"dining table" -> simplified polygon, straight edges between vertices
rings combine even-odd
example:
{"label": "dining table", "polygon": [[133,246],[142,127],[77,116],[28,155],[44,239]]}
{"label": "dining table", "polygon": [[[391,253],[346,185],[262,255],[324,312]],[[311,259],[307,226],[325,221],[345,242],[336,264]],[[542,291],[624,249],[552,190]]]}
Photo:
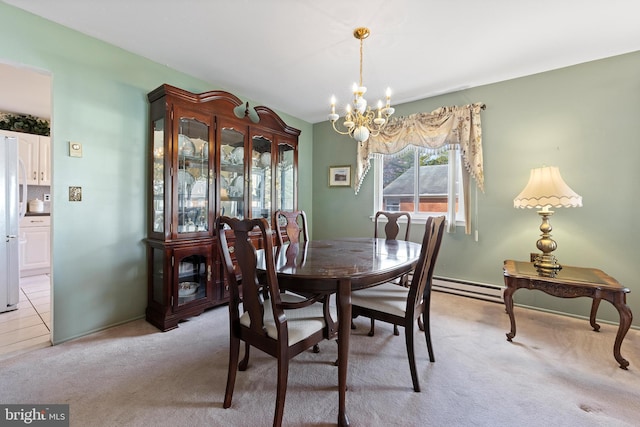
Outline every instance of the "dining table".
{"label": "dining table", "polygon": [[336,301],[338,317],[338,387],[339,393],[338,426],[348,426],[349,422],[346,409],[346,397],[348,362],[352,312],[351,301],[351,291],[378,285],[390,281],[410,272],[414,269],[420,255],[421,245],[410,241],[373,238],[337,238],[324,240],[313,240],[303,243],[282,246],[277,249],[275,261],[278,280],[280,288],[292,292],[319,294],[336,294]]}

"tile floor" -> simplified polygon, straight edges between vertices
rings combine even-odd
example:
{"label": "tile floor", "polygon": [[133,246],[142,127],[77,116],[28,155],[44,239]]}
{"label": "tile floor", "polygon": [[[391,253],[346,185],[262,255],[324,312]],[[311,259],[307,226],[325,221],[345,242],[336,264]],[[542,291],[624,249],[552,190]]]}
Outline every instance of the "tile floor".
{"label": "tile floor", "polygon": [[50,278],[48,274],[20,278],[20,285],[21,291],[17,310],[0,313],[0,359],[14,356],[38,348],[51,346],[51,305]]}

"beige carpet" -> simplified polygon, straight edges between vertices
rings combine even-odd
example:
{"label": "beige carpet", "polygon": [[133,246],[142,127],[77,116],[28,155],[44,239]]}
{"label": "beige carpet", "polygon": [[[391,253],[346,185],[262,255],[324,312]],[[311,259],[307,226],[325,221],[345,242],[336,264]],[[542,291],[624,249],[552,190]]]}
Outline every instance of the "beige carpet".
{"label": "beige carpet", "polygon": [[[418,338],[417,357],[422,393],[413,393],[402,335],[394,337],[390,326],[379,323],[375,338],[367,337],[368,321],[359,317],[351,342],[347,407],[352,426],[640,426],[640,332],[631,329],[622,347],[622,354],[631,362],[628,372],[619,368],[611,353],[617,327],[604,324],[600,333],[591,332],[588,321],[517,308],[518,333],[513,344],[505,340],[508,322],[503,305],[439,293],[433,294],[432,332],[436,362],[429,364],[424,341]],[[276,361],[258,351],[253,352],[249,370],[239,373],[231,409],[222,409],[227,366],[227,309],[223,306],[181,324],[179,328],[163,334],[142,319],[73,341],[0,361],[0,403],[70,403],[70,426],[269,426],[272,422],[275,394]],[[284,421],[286,426],[323,426],[335,424],[337,417],[337,369],[332,365],[337,353],[334,342],[325,342],[318,355],[307,351],[291,363]]]}

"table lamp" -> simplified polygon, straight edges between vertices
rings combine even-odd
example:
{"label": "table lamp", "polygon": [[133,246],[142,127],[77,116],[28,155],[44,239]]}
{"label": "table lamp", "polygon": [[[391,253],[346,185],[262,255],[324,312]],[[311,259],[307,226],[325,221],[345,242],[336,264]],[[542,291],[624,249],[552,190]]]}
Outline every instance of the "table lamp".
{"label": "table lamp", "polygon": [[557,247],[556,243],[551,237],[552,228],[549,222],[549,218],[554,212],[549,209],[553,207],[582,207],[582,197],[577,194],[564,182],[557,167],[532,168],[530,175],[529,182],[519,195],[514,200],[514,208],[532,208],[541,209],[537,212],[542,218],[542,223],[540,227],[541,237],[537,242],[536,246],[543,253],[537,255],[533,263],[538,269],[554,271],[562,268],[555,256],[551,254]]}

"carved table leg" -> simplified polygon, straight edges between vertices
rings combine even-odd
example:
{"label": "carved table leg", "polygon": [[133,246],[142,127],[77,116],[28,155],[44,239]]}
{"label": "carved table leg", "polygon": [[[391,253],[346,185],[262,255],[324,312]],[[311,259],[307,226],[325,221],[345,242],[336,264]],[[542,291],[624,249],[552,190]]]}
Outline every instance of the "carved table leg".
{"label": "carved table leg", "polygon": [[621,356],[621,352],[620,350],[622,342],[632,323],[632,314],[630,308],[623,302],[612,302],[618,311],[620,316],[619,326],[616,337],[613,350],[614,356],[621,368],[626,370],[629,364],[629,362]]}
{"label": "carved table leg", "polygon": [[505,306],[506,311],[509,316],[511,329],[509,333],[506,334],[508,341],[512,341],[516,334],[516,327],[514,314],[513,309],[513,300],[512,296],[516,289],[512,287],[507,284],[507,288],[505,290],[503,295]]}
{"label": "carved table leg", "polygon": [[590,323],[594,331],[599,332],[600,326],[600,325],[596,323],[596,316],[601,299],[599,298],[593,298],[592,306],[590,316]]}

